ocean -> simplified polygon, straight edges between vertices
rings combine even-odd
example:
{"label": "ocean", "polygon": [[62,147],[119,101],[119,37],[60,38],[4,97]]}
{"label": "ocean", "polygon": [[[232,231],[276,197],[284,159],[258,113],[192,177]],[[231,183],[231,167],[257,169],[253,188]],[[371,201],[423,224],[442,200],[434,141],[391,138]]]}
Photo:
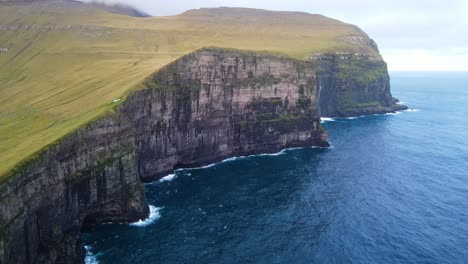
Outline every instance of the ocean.
{"label": "ocean", "polygon": [[147,197],[151,206],[151,219],[128,225],[101,225],[84,230],[84,240],[88,250],[87,263],[415,263],[468,263],[468,73],[414,73],[391,73],[393,94],[412,109],[401,113],[344,119],[324,119],[324,125],[329,132],[332,147],[328,149],[308,148],[286,150],[276,154],[234,158],[202,168],[176,171],[161,181],[146,185]]}

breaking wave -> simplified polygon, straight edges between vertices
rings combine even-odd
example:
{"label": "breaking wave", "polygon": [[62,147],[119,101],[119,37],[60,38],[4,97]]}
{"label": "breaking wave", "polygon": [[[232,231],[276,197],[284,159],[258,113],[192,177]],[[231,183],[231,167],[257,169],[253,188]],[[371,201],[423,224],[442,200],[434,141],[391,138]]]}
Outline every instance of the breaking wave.
{"label": "breaking wave", "polygon": [[85,260],[85,264],[97,264],[100,262],[97,260],[97,256],[92,253],[91,251],[92,247],[90,246],[85,246],[86,254]]}
{"label": "breaking wave", "polygon": [[336,120],[333,118],[325,117],[321,117],[321,121],[322,123],[325,122],[332,122]]}
{"label": "breaking wave", "polygon": [[147,226],[153,223],[160,218],[160,210],[163,208],[159,208],[151,205],[149,206],[150,212],[150,214],[148,218],[144,220],[140,220],[140,221],[129,224],[130,226],[143,227]]}
{"label": "breaking wave", "polygon": [[404,112],[418,112],[421,110],[419,109],[406,109],[408,110],[404,110]]}
{"label": "breaking wave", "polygon": [[173,180],[176,176],[176,174],[170,174],[160,179],[158,182],[169,182]]}

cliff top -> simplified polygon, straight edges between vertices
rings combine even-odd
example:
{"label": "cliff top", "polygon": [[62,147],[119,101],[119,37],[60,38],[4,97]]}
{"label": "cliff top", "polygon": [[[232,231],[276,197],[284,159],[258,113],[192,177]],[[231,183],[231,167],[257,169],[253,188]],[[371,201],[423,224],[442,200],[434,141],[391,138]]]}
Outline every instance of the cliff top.
{"label": "cliff top", "polygon": [[113,108],[122,101],[115,103],[116,99],[124,98],[148,76],[169,63],[186,54],[207,46],[276,53],[300,59],[305,59],[315,53],[351,52],[380,56],[368,36],[355,26],[322,16],[298,12],[275,12],[263,10],[236,8],[223,8],[191,10],[175,16],[141,18],[111,13],[108,8],[74,1],[42,0],[5,1],[0,0],[0,154],[0,175],[6,175],[21,162],[69,133]]}

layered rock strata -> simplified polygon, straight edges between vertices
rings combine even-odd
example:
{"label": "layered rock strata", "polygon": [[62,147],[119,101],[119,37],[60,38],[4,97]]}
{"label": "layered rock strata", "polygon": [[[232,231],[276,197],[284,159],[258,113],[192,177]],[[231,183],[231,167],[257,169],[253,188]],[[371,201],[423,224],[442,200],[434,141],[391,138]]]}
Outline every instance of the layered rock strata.
{"label": "layered rock strata", "polygon": [[115,111],[89,124],[49,147],[35,158],[15,170],[14,175],[0,185],[0,263],[83,263],[85,253],[80,237],[80,230],[85,223],[130,222],[146,217],[148,210],[142,182],[156,180],[176,168],[198,166],[233,156],[275,152],[288,147],[327,146],[327,134],[320,124],[317,78],[314,63],[286,58],[280,56],[216,49],[204,49],[184,57],[166,67],[146,80],[143,89],[133,93]]}

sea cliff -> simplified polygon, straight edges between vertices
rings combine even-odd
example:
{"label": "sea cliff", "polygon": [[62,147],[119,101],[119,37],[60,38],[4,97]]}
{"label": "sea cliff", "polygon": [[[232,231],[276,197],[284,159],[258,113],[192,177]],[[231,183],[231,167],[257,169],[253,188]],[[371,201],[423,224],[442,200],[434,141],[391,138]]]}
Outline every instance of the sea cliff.
{"label": "sea cliff", "polygon": [[408,109],[408,107],[398,104],[398,100],[392,96],[390,88],[390,79],[385,61],[379,56],[364,54],[338,53],[332,54],[320,54],[311,58],[317,66],[317,88],[319,92],[320,103],[319,101],[320,115],[323,117],[347,117],[376,114],[380,114],[404,110]]}
{"label": "sea cliff", "polygon": [[84,259],[84,250],[80,237],[81,226],[91,223],[114,222],[131,222],[148,216],[148,210],[142,182],[157,180],[176,168],[198,166],[233,156],[272,152],[291,147],[328,146],[326,130],[320,125],[317,65],[312,61],[302,61],[275,55],[209,48],[185,56],[159,71],[146,80],[141,89],[133,93],[111,113],[70,134],[15,171],[14,175],[0,185],[0,263],[82,263]]}

